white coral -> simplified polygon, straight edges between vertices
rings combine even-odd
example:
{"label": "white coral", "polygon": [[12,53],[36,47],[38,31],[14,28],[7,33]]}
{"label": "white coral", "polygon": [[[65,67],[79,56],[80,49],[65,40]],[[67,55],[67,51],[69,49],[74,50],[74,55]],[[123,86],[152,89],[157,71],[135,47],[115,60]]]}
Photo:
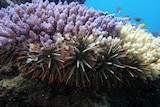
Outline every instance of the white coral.
{"label": "white coral", "polygon": [[147,64],[148,63],[150,63],[151,70],[149,74],[149,72],[146,72],[147,76],[152,78],[153,79],[157,77],[160,73],[160,41],[160,37],[155,37],[150,33],[145,30],[138,28],[127,23],[126,25],[122,26],[122,28],[120,30],[120,37],[125,40],[124,41],[123,47],[128,49],[127,50],[128,54],[132,56],[132,57],[136,57],[139,58]]}

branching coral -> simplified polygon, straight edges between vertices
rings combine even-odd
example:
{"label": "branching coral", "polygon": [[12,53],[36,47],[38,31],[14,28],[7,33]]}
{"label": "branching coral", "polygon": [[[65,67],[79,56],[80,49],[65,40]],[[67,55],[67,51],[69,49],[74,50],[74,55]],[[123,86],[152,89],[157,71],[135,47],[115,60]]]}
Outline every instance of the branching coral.
{"label": "branching coral", "polygon": [[[141,31],[135,30],[135,31],[131,28],[131,34],[127,32],[129,32],[130,30],[125,31],[126,21],[122,19],[118,18],[114,18],[109,15],[103,15],[99,12],[96,12],[93,8],[89,9],[84,6],[74,2],[69,4],[63,3],[56,4],[53,2],[51,2],[39,0],[33,3],[27,3],[19,5],[13,4],[5,9],[0,10],[0,57],[1,59],[0,64],[4,66],[8,63],[17,63],[25,74],[32,75],[32,78],[41,78],[41,80],[47,79],[51,83],[56,81],[71,85],[86,87],[94,87],[97,89],[101,86],[105,86],[109,88],[115,87],[120,85],[126,83],[130,86],[131,84],[132,78],[140,78],[146,80],[145,74],[153,70],[148,67],[151,61],[142,61],[146,58],[141,59],[134,54],[138,51],[131,51],[134,44],[129,45],[131,46],[126,46],[126,44],[133,40],[128,39],[132,33]],[[7,54],[3,53],[7,52]]]}
{"label": "branching coral", "polygon": [[132,24],[127,24],[123,26],[122,26],[120,31],[120,35],[123,40],[124,38],[124,42],[123,47],[126,48],[129,55],[129,57],[133,57],[139,59],[144,63],[150,67],[150,70],[148,72],[144,72],[146,75],[152,79],[158,78],[158,76],[160,72],[160,39],[159,37],[155,37],[150,33],[144,30],[131,25]]}

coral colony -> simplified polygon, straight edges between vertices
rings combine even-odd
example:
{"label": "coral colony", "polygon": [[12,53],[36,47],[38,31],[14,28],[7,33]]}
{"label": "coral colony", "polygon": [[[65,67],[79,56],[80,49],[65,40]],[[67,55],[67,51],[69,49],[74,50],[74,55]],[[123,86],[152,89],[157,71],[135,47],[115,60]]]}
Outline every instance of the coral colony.
{"label": "coral colony", "polygon": [[36,0],[36,2],[17,5],[18,4],[12,4],[6,8],[2,8],[0,11],[0,60],[1,67],[15,62],[20,68],[23,73],[29,75],[33,78],[39,78],[42,80],[47,80],[51,83],[57,82],[80,87],[94,87],[97,89],[101,86],[109,88],[115,87],[123,84],[130,86],[132,80],[137,78],[143,80],[151,79],[152,80],[158,78],[160,71],[160,38],[153,37],[150,33],[131,24],[125,20],[108,15],[103,15],[91,8],[89,9],[83,5],[75,2],[68,4],[65,2],[56,4],[52,2]]}

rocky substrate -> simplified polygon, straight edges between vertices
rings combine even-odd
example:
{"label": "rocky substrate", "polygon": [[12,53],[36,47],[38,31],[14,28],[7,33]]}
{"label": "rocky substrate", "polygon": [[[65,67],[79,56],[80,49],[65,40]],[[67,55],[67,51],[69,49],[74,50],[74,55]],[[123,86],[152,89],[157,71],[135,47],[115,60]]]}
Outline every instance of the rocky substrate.
{"label": "rocky substrate", "polygon": [[[8,66],[0,68],[0,107],[159,107],[160,105],[160,82],[159,80],[152,82],[148,82],[146,85],[144,82],[144,84],[139,81],[139,85],[135,88],[131,87],[122,87],[110,89],[100,89],[99,91],[95,91],[94,89],[83,88],[79,87],[79,88],[68,86],[64,85],[66,84],[62,84],[54,83],[50,84],[46,81],[42,81],[39,79],[33,79],[28,76],[27,77],[20,73],[17,67],[8,65]],[[138,81],[135,81],[135,83],[138,83]]]}

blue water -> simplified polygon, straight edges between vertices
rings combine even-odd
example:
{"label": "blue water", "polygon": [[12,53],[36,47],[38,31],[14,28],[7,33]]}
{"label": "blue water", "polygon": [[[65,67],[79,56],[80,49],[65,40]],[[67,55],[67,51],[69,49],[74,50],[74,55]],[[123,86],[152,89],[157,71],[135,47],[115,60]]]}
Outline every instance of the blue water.
{"label": "blue water", "polygon": [[[145,30],[146,28],[149,32],[153,32],[160,31],[160,0],[86,0],[85,5],[88,7],[93,7],[94,9],[104,11],[104,12],[107,11],[110,13],[108,14],[114,14],[118,17],[122,17],[126,15],[130,15],[131,19],[131,22],[138,24],[145,23],[146,25]],[[138,18],[136,17],[143,19],[139,22],[137,22],[133,19],[136,18]],[[121,8],[120,14],[116,12],[116,8]]]}

